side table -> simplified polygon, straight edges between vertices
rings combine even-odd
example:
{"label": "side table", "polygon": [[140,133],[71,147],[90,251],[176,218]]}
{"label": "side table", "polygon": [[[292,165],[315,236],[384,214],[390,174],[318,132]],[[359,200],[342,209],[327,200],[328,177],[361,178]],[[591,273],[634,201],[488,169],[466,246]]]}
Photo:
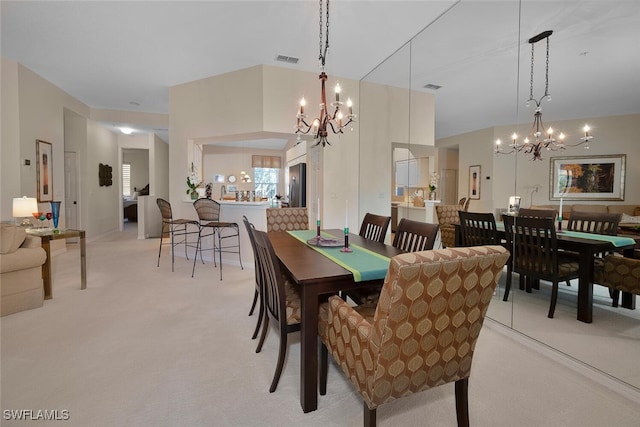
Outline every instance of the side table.
{"label": "side table", "polygon": [[26,232],[31,235],[40,237],[42,246],[46,253],[46,260],[42,267],[42,271],[44,294],[44,299],[52,299],[52,282],[51,265],[50,242],[54,240],[73,238],[79,238],[80,242],[81,285],[81,289],[86,289],[86,251],[85,230],[62,229],[55,233],[51,230],[46,230],[30,229]]}

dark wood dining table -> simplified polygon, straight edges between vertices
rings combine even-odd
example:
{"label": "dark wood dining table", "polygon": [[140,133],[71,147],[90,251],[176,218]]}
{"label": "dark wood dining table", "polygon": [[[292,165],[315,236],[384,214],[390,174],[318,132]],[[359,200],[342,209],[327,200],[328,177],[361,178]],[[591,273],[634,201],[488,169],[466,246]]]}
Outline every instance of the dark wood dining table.
{"label": "dark wood dining table", "polygon": [[[557,235],[558,249],[570,251],[578,253],[579,265],[577,315],[577,320],[587,323],[592,323],[593,319],[593,294],[594,258],[596,254],[608,251],[620,251],[626,256],[633,256],[633,251],[637,244],[637,236],[624,236],[620,235],[620,237],[629,237],[635,240],[635,244],[616,247],[611,243],[607,241],[570,236],[560,232]],[[633,309],[635,308],[635,296],[623,292],[622,307]],[[457,245],[461,243],[460,234],[460,227],[456,223],[455,240]],[[504,229],[499,227],[497,231],[500,238],[504,239]]]}
{"label": "dark wood dining table", "polygon": [[[302,409],[306,413],[317,409],[318,384],[318,308],[321,299],[341,291],[369,285],[367,281],[355,282],[351,272],[294,237],[286,232],[269,232],[268,236],[281,265],[296,284],[300,286],[301,310],[300,393],[300,398]],[[390,258],[403,252],[392,246],[365,239],[355,234],[349,233],[350,244],[359,246]],[[343,235],[343,230],[322,230],[338,238]]]}

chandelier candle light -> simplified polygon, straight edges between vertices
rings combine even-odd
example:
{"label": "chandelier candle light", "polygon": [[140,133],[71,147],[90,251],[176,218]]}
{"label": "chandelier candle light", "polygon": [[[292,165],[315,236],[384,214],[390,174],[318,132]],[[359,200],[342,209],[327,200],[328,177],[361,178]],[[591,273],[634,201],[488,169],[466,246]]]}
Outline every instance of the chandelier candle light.
{"label": "chandelier candle light", "polygon": [[[541,149],[545,149],[554,151],[559,150],[564,150],[567,146],[572,147],[587,143],[585,149],[589,149],[588,142],[594,137],[589,134],[590,128],[587,124],[583,128],[583,135],[577,143],[573,144],[566,143],[564,133],[560,132],[556,139],[554,135],[554,130],[551,126],[546,131],[542,119],[541,103],[544,99],[551,102],[551,96],[549,93],[549,38],[553,33],[552,29],[541,33],[527,40],[531,45],[531,64],[530,87],[530,96],[526,104],[527,108],[532,101],[536,104],[536,108],[534,116],[534,121],[530,134],[521,142],[518,141],[518,135],[514,132],[511,137],[512,142],[509,146],[509,149],[502,149],[500,139],[495,140],[495,154],[510,154],[516,152],[523,152],[527,155],[531,156],[531,160],[542,160],[541,153]],[[546,57],[545,90],[544,95],[537,101],[533,96],[534,54],[536,42],[546,39]]]}
{"label": "chandelier candle light", "polygon": [[[324,0],[319,0],[320,27],[319,34],[319,45],[320,49],[319,58],[321,69],[321,73],[319,77],[321,84],[321,94],[320,113],[318,117],[313,119],[311,125],[307,121],[307,116],[304,110],[306,103],[304,98],[301,99],[299,109],[297,115],[296,134],[307,134],[313,130],[315,146],[322,144],[322,146],[331,145],[327,138],[329,129],[335,134],[343,134],[343,129],[354,121],[356,117],[353,113],[353,104],[351,99],[347,99],[346,106],[348,109],[348,114],[344,115],[342,111],[343,102],[340,101],[341,86],[337,83],[335,87],[335,101],[330,104],[327,103],[325,84],[328,78],[325,72],[325,63],[327,52],[329,48],[329,0],[326,0],[326,16],[324,19],[326,30],[323,38],[323,6]],[[333,110],[333,114],[329,114],[329,105]]]}

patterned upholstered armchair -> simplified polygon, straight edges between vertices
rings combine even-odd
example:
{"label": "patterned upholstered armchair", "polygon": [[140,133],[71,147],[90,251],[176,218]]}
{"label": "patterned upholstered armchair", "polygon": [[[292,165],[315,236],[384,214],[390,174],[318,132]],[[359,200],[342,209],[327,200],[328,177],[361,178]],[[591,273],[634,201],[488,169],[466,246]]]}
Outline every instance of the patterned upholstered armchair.
{"label": "patterned upholstered armchair", "polygon": [[455,382],[456,405],[458,425],[468,425],[468,383],[475,346],[498,279],[509,256],[509,252],[501,246],[480,246],[474,247],[445,249],[402,254],[392,258],[377,306],[368,304],[352,307],[335,295],[320,307],[319,332],[322,342],[320,368],[320,394],[326,394],[327,370],[327,353],[330,353],[364,399],[364,426],[375,426],[377,407],[393,400],[450,382]]}
{"label": "patterned upholstered armchair", "polygon": [[459,224],[460,222],[458,211],[464,208],[457,204],[455,205],[436,205],[436,211],[440,228],[442,247],[455,247],[455,224]]}
{"label": "patterned upholstered armchair", "polygon": [[618,307],[619,291],[640,295],[640,259],[629,258],[616,255],[607,255],[604,259],[603,263],[597,264],[594,273],[594,282],[610,288],[612,291],[611,295],[613,300],[612,306]]}
{"label": "patterned upholstered armchair", "polygon": [[306,207],[294,207],[292,208],[267,208],[266,212],[267,220],[267,232],[276,231],[299,230],[309,229],[308,211]]}

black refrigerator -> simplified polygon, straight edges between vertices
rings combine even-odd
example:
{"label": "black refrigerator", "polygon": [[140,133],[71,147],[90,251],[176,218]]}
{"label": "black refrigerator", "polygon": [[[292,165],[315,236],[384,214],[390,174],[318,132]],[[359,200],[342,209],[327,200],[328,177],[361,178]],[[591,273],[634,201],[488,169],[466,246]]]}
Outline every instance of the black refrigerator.
{"label": "black refrigerator", "polygon": [[306,207],[306,163],[299,163],[289,167],[289,207]]}

